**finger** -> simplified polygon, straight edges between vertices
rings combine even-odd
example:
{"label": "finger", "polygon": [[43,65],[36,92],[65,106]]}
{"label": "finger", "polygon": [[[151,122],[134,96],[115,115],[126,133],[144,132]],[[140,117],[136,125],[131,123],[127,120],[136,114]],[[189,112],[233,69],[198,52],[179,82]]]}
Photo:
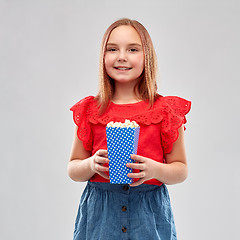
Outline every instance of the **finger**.
{"label": "finger", "polygon": [[126,175],[130,178],[144,178],[146,176],[144,171],[137,173],[129,173]]}
{"label": "finger", "polygon": [[101,149],[100,149],[95,153],[99,156],[107,156],[108,154],[107,150]]}
{"label": "finger", "polygon": [[102,172],[97,172],[99,175],[106,179],[110,179],[110,177],[106,174]]}
{"label": "finger", "polygon": [[146,169],[145,168],[145,166],[143,164],[135,163],[127,163],[126,166],[130,168],[142,170]]}
{"label": "finger", "polygon": [[95,169],[98,171],[104,172],[105,171],[109,171],[109,168],[107,167],[102,166],[98,164],[95,164]]}
{"label": "finger", "polygon": [[95,159],[95,162],[98,163],[109,163],[109,159],[108,159],[104,157],[97,156]]}
{"label": "finger", "polygon": [[133,187],[143,184],[142,183],[146,180],[143,179],[141,179],[137,181],[132,183],[128,186]]}
{"label": "finger", "polygon": [[133,154],[129,157],[132,157],[130,158],[138,162],[145,162],[145,158],[141,156]]}

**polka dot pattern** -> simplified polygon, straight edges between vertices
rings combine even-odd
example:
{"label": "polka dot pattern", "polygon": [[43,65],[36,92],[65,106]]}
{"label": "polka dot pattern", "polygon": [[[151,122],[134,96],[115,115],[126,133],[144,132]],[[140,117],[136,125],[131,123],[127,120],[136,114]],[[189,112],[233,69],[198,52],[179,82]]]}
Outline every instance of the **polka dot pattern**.
{"label": "polka dot pattern", "polygon": [[134,161],[130,157],[131,154],[137,154],[138,141],[139,137],[140,127],[134,128],[106,127],[107,141],[109,163],[109,167],[110,183],[115,184],[129,184],[133,182],[132,178],[127,177],[127,174],[132,172],[132,168],[126,167],[126,163]]}

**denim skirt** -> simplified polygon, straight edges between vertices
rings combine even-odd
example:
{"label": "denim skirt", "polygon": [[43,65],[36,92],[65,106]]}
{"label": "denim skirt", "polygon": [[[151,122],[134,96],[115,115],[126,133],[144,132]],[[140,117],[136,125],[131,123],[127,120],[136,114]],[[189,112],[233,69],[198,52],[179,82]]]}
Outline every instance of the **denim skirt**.
{"label": "denim skirt", "polygon": [[81,198],[77,216],[76,218],[74,234],[74,240],[177,240],[174,220],[171,207],[168,191],[164,184],[160,186],[144,184],[136,187],[131,187],[127,184],[115,184],[95,182],[88,181]]}

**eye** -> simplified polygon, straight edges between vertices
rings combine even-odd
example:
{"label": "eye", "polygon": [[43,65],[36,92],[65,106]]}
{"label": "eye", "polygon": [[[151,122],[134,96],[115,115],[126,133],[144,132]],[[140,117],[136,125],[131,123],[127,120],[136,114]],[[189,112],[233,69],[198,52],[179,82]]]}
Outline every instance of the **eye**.
{"label": "eye", "polygon": [[132,52],[137,52],[139,50],[135,48],[130,48],[129,51]]}
{"label": "eye", "polygon": [[107,51],[111,52],[118,51],[116,50],[118,49],[114,48],[110,47],[112,48],[107,48]]}

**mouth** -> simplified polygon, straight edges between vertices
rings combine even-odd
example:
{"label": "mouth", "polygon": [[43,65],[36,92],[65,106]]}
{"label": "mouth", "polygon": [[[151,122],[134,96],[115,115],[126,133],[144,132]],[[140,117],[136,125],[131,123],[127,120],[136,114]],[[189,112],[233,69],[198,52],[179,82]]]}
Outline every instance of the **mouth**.
{"label": "mouth", "polygon": [[114,69],[121,70],[123,71],[133,69],[130,67],[114,67]]}

